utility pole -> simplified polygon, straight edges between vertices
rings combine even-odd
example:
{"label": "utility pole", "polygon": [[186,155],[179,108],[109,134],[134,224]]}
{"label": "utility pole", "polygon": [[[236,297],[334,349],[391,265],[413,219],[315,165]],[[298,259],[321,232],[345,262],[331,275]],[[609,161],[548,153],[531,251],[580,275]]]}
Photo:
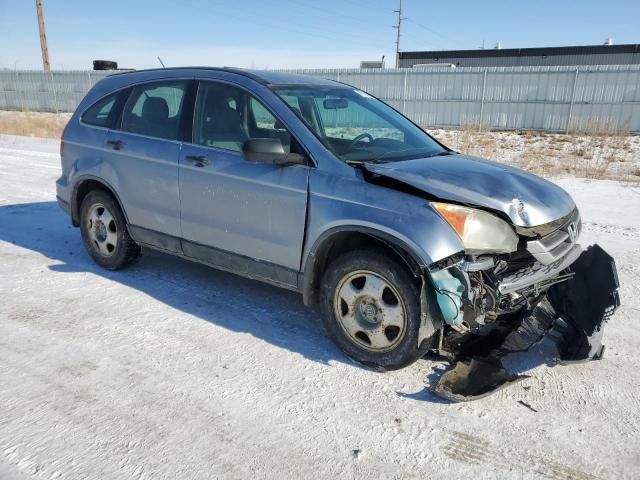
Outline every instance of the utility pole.
{"label": "utility pole", "polygon": [[402,17],[403,4],[403,0],[399,0],[399,9],[393,11],[398,13],[398,18],[397,25],[393,27],[397,30],[396,49],[396,63],[395,67],[399,69],[399,64],[400,56],[399,58],[400,49],[401,25],[403,20],[406,20],[406,18]]}
{"label": "utility pole", "polygon": [[36,5],[37,9],[39,30],[41,47],[43,63],[43,68],[45,72],[50,71],[49,57],[46,38],[45,23],[42,6],[42,0],[36,0]]}

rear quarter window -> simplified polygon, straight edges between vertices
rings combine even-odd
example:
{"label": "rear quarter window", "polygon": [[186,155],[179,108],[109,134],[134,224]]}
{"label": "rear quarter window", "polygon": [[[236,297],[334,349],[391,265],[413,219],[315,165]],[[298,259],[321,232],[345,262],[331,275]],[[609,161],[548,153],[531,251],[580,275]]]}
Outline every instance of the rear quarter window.
{"label": "rear quarter window", "polygon": [[134,87],[124,108],[121,130],[132,133],[164,139],[177,140],[179,136],[180,122],[182,111],[182,106],[187,87],[187,81],[155,82]]}
{"label": "rear quarter window", "polygon": [[82,116],[82,121],[88,124],[97,126],[106,127],[109,125],[110,116],[114,108],[118,94],[117,93],[108,96],[98,101],[88,109],[85,112]]}

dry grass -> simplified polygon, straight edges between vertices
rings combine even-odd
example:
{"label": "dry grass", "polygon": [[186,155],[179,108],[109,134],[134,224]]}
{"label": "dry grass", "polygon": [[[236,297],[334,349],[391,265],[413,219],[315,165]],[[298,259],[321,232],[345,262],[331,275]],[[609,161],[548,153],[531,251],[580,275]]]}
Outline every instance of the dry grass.
{"label": "dry grass", "polygon": [[0,134],[18,135],[34,137],[53,138],[60,138],[63,129],[71,116],[71,114],[39,113],[29,112],[14,112],[0,111]]}
{"label": "dry grass", "polygon": [[566,135],[532,131],[508,132],[484,131],[476,126],[465,127],[459,130],[434,130],[429,132],[455,150],[472,155],[492,159],[519,167],[537,174],[548,177],[567,175],[586,178],[621,180],[631,182],[640,182],[640,137],[629,135],[628,129],[609,129],[600,125],[594,125],[580,132]]}
{"label": "dry grass", "polygon": [[[567,135],[533,131],[505,132],[490,131],[486,126],[467,125],[459,130],[431,130],[431,134],[453,149],[464,153],[507,163],[546,177],[566,175],[588,178],[621,180],[640,184],[640,136],[630,136],[626,128],[613,128],[594,122],[579,132]],[[71,114],[64,114],[0,111],[0,134],[5,134],[52,138],[59,138]]]}

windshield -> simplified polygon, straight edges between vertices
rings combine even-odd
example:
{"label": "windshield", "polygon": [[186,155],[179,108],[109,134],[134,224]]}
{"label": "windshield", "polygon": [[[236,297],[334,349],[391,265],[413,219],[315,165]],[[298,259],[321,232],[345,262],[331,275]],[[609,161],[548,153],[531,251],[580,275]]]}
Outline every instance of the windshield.
{"label": "windshield", "polygon": [[294,87],[275,87],[274,90],[332,152],[342,160],[349,163],[395,161],[445,154],[449,152],[417,126],[384,103],[364,92],[346,87],[296,86]]}

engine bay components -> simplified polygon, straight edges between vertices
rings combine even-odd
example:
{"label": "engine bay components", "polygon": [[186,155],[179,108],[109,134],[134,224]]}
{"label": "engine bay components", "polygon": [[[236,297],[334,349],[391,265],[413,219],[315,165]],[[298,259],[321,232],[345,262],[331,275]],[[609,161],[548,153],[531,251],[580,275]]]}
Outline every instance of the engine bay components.
{"label": "engine bay components", "polygon": [[559,275],[562,280],[544,288],[534,299],[527,298],[525,307],[510,313],[503,313],[494,321],[466,331],[441,329],[442,336],[438,352],[454,364],[453,368],[443,374],[432,389],[435,394],[451,401],[467,401],[481,398],[502,387],[527,377],[507,371],[502,360],[509,354],[526,351],[545,337],[550,338],[557,346],[557,358],[551,359],[563,363],[582,362],[601,358],[604,350],[602,339],[603,326],[620,304],[617,290],[619,286],[614,260],[599,245],[594,245],[583,252],[573,264]]}
{"label": "engine bay components", "polygon": [[448,269],[444,268],[431,273],[431,278],[435,288],[437,302],[443,318],[447,324],[457,331],[463,331],[467,330],[463,326],[462,301],[462,296],[465,291],[465,285]]}

